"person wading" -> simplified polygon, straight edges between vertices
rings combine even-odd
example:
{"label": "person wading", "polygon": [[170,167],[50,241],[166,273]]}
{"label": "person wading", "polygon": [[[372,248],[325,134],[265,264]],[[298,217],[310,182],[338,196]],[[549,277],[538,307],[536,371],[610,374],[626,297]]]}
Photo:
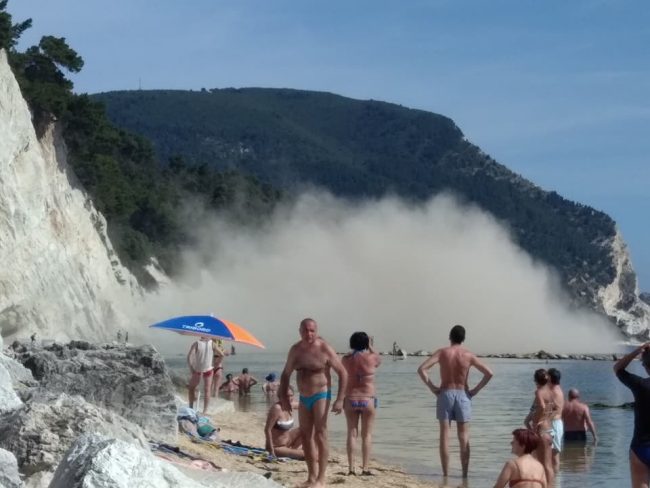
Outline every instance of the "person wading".
{"label": "person wading", "polygon": [[[440,425],[440,435],[439,446],[443,475],[447,478],[449,469],[449,461],[448,438],[451,421],[456,421],[463,478],[467,478],[470,458],[469,425],[471,418],[471,399],[489,382],[493,375],[491,370],[471,352],[462,346],[465,339],[465,329],[460,325],[455,325],[451,330],[449,336],[451,345],[438,350],[420,365],[417,372],[425,384],[437,398],[437,404],[436,415]],[[483,373],[483,379],[471,390],[468,385],[468,376],[471,366]],[[440,365],[441,384],[437,387],[428,376],[428,371],[436,364]]]}

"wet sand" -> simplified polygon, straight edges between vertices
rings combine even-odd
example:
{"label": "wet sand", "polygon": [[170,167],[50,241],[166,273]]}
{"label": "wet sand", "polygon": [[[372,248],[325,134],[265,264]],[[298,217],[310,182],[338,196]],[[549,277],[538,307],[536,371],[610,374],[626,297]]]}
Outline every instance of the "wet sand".
{"label": "wet sand", "polygon": [[[211,461],[217,465],[230,471],[248,471],[261,474],[271,473],[271,479],[287,487],[300,486],[306,479],[306,464],[302,461],[271,462],[230,454],[206,445],[194,443],[188,438],[179,436],[179,447],[186,451]],[[331,450],[327,476],[327,485],[344,486],[352,488],[370,487],[439,488],[444,486],[416,478],[407,474],[400,467],[388,465],[373,458],[370,469],[374,476],[347,476],[347,458],[344,451]],[[212,417],[215,426],[219,426],[221,439],[237,441],[247,445],[264,447],[263,425],[265,420],[258,414],[247,412],[224,412]]]}

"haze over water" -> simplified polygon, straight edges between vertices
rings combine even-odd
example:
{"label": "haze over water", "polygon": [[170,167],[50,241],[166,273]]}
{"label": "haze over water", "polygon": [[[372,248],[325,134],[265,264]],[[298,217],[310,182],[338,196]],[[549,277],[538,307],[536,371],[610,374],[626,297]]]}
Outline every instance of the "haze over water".
{"label": "haze over water", "polygon": [[[556,367],[562,371],[562,386],[566,393],[571,386],[579,388],[585,402],[618,405],[632,400],[631,393],[614,377],[611,361],[544,361],[485,359],[496,374],[491,382],[473,401],[473,417],[471,425],[471,457],[469,487],[476,488],[492,486],[503,464],[510,456],[511,430],[521,427],[532,401],[534,389],[532,374],[536,368]],[[441,482],[441,471],[438,450],[438,423],[435,417],[435,400],[418,378],[416,369],[423,358],[411,358],[396,362],[386,355],[376,377],[380,405],[374,433],[374,456],[382,460],[402,465],[411,473]],[[633,427],[633,411],[615,408],[599,409],[591,407],[600,440],[598,446],[567,447],[562,455],[561,469],[556,488],[611,487],[626,486],[629,482],[627,458]],[[226,359],[225,370],[236,374],[245,366],[261,381],[269,371],[281,372],[286,355],[244,352]],[[345,452],[345,417],[331,415],[330,420],[330,442],[335,449]],[[461,482],[457,440],[453,434],[450,438],[451,450],[451,475],[448,485],[456,486]],[[258,386],[243,408],[263,413],[267,411],[267,403]],[[182,360],[176,357],[169,361],[171,366],[183,370]],[[637,364],[632,364],[632,371],[641,373]],[[469,382],[475,385],[476,377]]]}

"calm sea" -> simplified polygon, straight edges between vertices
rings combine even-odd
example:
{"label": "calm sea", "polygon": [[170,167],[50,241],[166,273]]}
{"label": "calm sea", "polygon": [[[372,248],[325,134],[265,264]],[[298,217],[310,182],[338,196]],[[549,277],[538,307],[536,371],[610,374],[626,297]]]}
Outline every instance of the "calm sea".
{"label": "calm sea", "polygon": [[[492,486],[503,464],[510,456],[511,430],[521,427],[533,399],[534,387],[532,376],[534,369],[555,367],[562,371],[562,388],[578,387],[587,404],[619,405],[632,400],[631,393],[614,377],[611,361],[544,361],[501,359],[487,359],[496,376],[473,401],[473,419],[471,425],[471,440],[470,487]],[[435,400],[418,378],[416,370],[422,358],[409,358],[397,361],[386,356],[376,378],[380,406],[374,432],[374,456],[402,466],[411,473],[435,481],[442,479],[438,451],[438,426],[435,417]],[[633,427],[633,411],[616,408],[592,408],[592,416],[596,424],[600,440],[597,446],[567,448],[561,458],[561,469],[556,486],[561,488],[629,486],[628,449]],[[285,356],[266,353],[244,353],[226,358],[225,371],[237,374],[245,366],[261,381],[271,371],[279,373],[283,368]],[[330,441],[333,446],[345,450],[345,420],[343,416],[330,416]],[[259,388],[239,409],[265,412],[268,406]],[[460,478],[457,438],[451,436],[451,483]],[[174,369],[182,368],[185,358],[170,358],[169,363]],[[641,375],[641,369],[635,363],[631,369]]]}

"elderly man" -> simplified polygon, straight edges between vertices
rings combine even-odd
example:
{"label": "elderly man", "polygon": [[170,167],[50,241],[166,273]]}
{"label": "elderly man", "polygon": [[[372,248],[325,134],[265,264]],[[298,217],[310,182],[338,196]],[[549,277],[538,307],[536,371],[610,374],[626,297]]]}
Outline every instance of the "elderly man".
{"label": "elderly man", "polygon": [[333,348],[318,336],[318,326],[315,320],[308,318],[301,321],[299,329],[301,340],[290,348],[285,367],[282,373],[278,396],[283,409],[290,412],[292,408],[289,396],[289,384],[293,371],[297,370],[297,383],[299,394],[299,420],[308,473],[307,486],[313,488],[320,488],[325,486],[327,464],[329,452],[328,448],[327,427],[328,412],[331,400],[331,368],[338,374],[338,392],[332,408],[333,413],[339,414],[343,407],[343,397],[347,383],[347,374]]}
{"label": "elderly man", "polygon": [[596,429],[591,417],[589,407],[584,403],[580,401],[580,393],[576,388],[571,388],[568,393],[568,401],[564,406],[562,416],[564,424],[564,442],[586,442],[587,438],[587,427],[593,436],[593,442],[597,444],[597,439]]}

